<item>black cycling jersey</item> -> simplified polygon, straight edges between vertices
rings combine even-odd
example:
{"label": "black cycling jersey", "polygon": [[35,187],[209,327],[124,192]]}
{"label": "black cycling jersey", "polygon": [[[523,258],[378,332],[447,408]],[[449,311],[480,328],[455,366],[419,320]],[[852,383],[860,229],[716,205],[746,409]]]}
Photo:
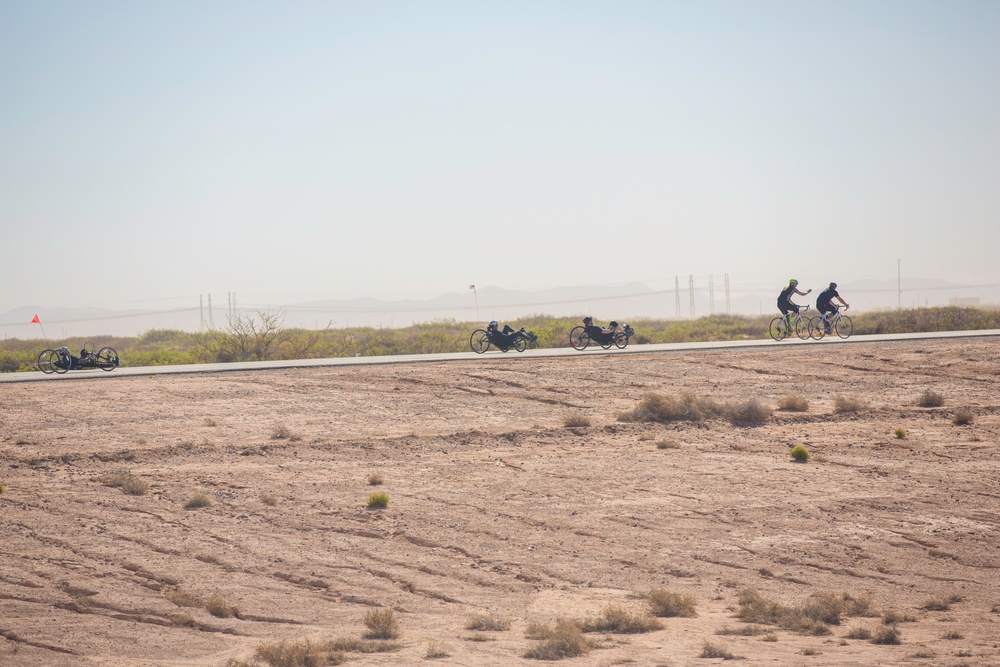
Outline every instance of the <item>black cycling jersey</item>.
{"label": "black cycling jersey", "polygon": [[782,290],[778,297],[778,304],[789,303],[792,296],[797,290],[797,286],[791,285],[786,288]]}
{"label": "black cycling jersey", "polygon": [[819,294],[816,304],[817,309],[824,312],[830,312],[831,302],[833,298],[840,298],[840,296],[836,289],[828,288]]}

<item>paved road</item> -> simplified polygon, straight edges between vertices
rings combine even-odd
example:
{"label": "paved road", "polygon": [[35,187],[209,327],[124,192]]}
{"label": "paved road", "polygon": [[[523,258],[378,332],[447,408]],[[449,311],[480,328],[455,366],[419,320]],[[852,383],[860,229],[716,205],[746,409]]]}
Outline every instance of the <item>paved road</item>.
{"label": "paved road", "polygon": [[82,378],[97,378],[106,379],[139,375],[209,373],[293,368],[441,362],[481,359],[500,359],[520,360],[542,357],[554,357],[605,354],[642,354],[705,350],[806,345],[864,344],[913,340],[994,337],[1000,336],[1000,329],[952,332],[933,332],[906,334],[858,335],[844,341],[832,336],[819,341],[793,339],[777,342],[769,339],[759,340],[631,345],[623,350],[613,349],[605,351],[598,346],[579,352],[571,348],[557,348],[528,350],[523,353],[490,351],[481,356],[471,352],[314,359],[140,367],[124,367],[108,372],[95,369],[69,372],[62,375],[47,375],[40,372],[6,373],[0,375],[0,382],[63,381]]}

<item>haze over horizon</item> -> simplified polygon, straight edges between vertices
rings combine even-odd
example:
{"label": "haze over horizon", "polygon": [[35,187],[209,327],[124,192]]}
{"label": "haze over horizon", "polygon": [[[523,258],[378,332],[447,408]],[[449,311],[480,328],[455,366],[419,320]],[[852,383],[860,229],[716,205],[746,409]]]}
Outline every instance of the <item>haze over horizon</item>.
{"label": "haze over horizon", "polygon": [[236,292],[243,304],[279,304],[324,299],[429,299],[477,284],[524,291],[579,285],[642,283],[663,291],[693,274],[702,290],[712,275],[719,291],[726,273],[748,289],[775,290],[793,276],[810,285],[921,278],[983,286],[1000,282],[1000,82],[1000,2],[692,2],[324,3],[316,2],[44,3],[0,1],[0,227],[6,253],[0,268],[0,313],[23,307],[171,308],[195,303],[199,294]]}

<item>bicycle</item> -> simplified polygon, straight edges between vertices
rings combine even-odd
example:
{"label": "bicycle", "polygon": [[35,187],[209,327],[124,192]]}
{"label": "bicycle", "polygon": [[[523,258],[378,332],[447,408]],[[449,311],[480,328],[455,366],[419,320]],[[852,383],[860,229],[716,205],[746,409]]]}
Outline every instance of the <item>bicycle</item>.
{"label": "bicycle", "polygon": [[80,357],[73,356],[65,345],[57,350],[49,349],[45,350],[38,355],[36,362],[38,369],[45,374],[64,374],[70,370],[93,369],[99,368],[105,371],[110,371],[121,366],[120,358],[115,350],[110,347],[104,347],[95,353],[93,343],[88,341],[81,350]]}
{"label": "bicycle", "polygon": [[822,316],[817,316],[810,319],[809,324],[809,336],[818,341],[830,332],[831,336],[834,332],[840,339],[846,339],[853,334],[853,323],[849,317],[840,311],[847,310],[847,306],[841,307],[835,306],[837,310],[828,321],[825,321]]}
{"label": "bicycle", "polygon": [[802,307],[801,312],[790,313],[775,318],[770,322],[769,329],[769,334],[776,341],[780,341],[791,335],[793,331],[800,339],[805,340],[810,337],[809,326],[809,318],[803,318],[802,313],[809,310],[809,306],[807,305]]}

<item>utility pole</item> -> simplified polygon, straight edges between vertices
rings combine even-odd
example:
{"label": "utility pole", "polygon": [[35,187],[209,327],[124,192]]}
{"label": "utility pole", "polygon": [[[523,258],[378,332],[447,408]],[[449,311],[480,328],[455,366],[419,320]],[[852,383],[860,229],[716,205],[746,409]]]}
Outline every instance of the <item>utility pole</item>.
{"label": "utility pole", "polygon": [[199,295],[200,320],[200,330],[205,328],[204,303],[204,299],[203,295]]}
{"label": "utility pole", "polygon": [[726,311],[727,315],[731,314],[730,293],[730,287],[729,276],[727,272],[725,275],[725,295]]}
{"label": "utility pole", "polygon": [[695,305],[694,284],[693,275],[689,273],[689,283],[690,305],[690,316],[693,320],[695,317]]}
{"label": "utility pole", "polygon": [[209,328],[214,331],[214,321],[212,309],[212,302],[211,295],[209,292],[208,297],[208,318]]}
{"label": "utility pole", "polygon": [[710,315],[714,315],[714,275],[709,275],[709,295]]}
{"label": "utility pole", "polygon": [[679,292],[679,276],[675,275],[675,316],[679,319],[681,316],[681,308]]}

